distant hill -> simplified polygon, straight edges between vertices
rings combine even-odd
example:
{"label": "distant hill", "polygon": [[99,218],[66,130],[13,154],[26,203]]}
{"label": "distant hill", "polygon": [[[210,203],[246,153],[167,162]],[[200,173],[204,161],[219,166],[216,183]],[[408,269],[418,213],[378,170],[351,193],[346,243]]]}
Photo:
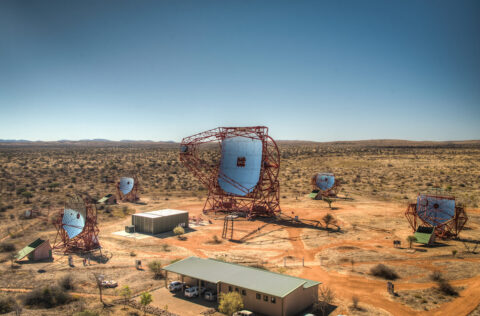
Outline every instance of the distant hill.
{"label": "distant hill", "polygon": [[148,145],[161,146],[178,146],[178,144],[172,141],[160,141],[156,142],[151,140],[129,140],[113,141],[106,139],[93,139],[71,140],[64,139],[56,141],[40,141],[18,140],[6,140],[0,139],[0,147],[66,147],[70,146],[79,147],[121,147],[144,146]]}
{"label": "distant hill", "polygon": [[28,140],[21,140],[23,139],[18,140],[8,139],[0,139],[0,143],[21,143],[32,142]]}
{"label": "distant hill", "polygon": [[[387,139],[380,139],[376,140],[344,141],[321,142],[297,140],[277,140],[276,143],[281,146],[344,146],[367,147],[480,147],[480,140],[450,141],[416,141]],[[0,139],[0,147],[4,147],[8,146],[13,147],[17,146],[22,147],[36,146],[45,147],[63,147],[67,146],[90,147],[121,147],[144,146],[175,147],[179,145],[179,143],[172,141],[133,140],[126,140],[114,141],[106,139],[89,139],[75,140],[43,141],[15,140]]]}
{"label": "distant hill", "polygon": [[480,146],[480,140],[449,141],[413,141],[407,140],[385,139],[380,139],[376,140],[370,140],[348,141],[317,142],[312,141],[290,140],[282,140],[276,141],[278,145],[316,145],[347,146],[370,147],[444,147],[467,146],[471,146],[476,147]]}

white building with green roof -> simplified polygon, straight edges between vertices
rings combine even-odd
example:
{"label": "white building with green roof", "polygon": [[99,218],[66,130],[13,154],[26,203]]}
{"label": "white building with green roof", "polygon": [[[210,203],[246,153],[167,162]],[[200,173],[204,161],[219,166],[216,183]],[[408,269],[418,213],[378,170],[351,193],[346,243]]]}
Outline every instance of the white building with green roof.
{"label": "white building with green roof", "polygon": [[235,291],[241,294],[246,309],[267,315],[280,315],[284,316],[295,315],[305,310],[318,300],[318,286],[320,282],[310,280],[272,272],[265,270],[221,261],[213,259],[206,259],[195,257],[190,257],[164,267],[165,272],[180,275],[182,280],[188,284],[213,289],[220,293]]}

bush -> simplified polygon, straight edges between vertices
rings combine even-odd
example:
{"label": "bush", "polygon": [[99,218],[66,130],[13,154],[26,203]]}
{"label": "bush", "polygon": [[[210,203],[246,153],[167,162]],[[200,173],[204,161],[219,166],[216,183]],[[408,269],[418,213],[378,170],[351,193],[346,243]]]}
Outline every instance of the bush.
{"label": "bush", "polygon": [[379,264],[371,268],[370,273],[375,276],[385,278],[383,279],[391,280],[395,280],[399,278],[398,274],[392,269],[382,264]]}
{"label": "bush", "polygon": [[451,296],[458,296],[458,292],[454,289],[448,281],[444,279],[443,275],[439,271],[435,271],[430,275],[430,279],[438,284],[438,288],[443,294]]}
{"label": "bush", "polygon": [[177,226],[173,229],[173,233],[178,236],[180,236],[184,234],[185,232],[184,228],[180,226]]}
{"label": "bush", "polygon": [[47,286],[35,289],[29,293],[24,296],[24,304],[28,306],[35,306],[39,307],[50,308],[58,306],[63,305],[72,301],[72,298],[69,293],[68,293],[59,286]]}
{"label": "bush", "polygon": [[128,215],[130,213],[130,209],[126,206],[123,206],[122,208],[122,212],[124,216]]}
{"label": "bush", "polygon": [[0,252],[11,252],[16,250],[16,248],[14,244],[13,243],[3,242],[1,243],[0,244]]}
{"label": "bush", "polygon": [[170,252],[171,250],[169,245],[167,244],[163,244],[161,245],[162,251],[166,252]]}
{"label": "bush", "polygon": [[443,279],[438,282],[439,290],[446,295],[453,296],[458,296],[458,292],[453,288],[449,282]]}
{"label": "bush", "polygon": [[152,296],[149,292],[143,292],[140,296],[140,302],[143,306],[144,314],[145,314],[146,307],[153,301]]}
{"label": "bush", "polygon": [[220,240],[217,235],[214,235],[212,241],[213,244],[221,244],[222,242],[221,238]]}
{"label": "bush", "polygon": [[352,299],[352,305],[355,310],[358,310],[359,308],[359,298],[357,296],[353,296]]}
{"label": "bush", "polygon": [[443,278],[443,277],[440,271],[435,271],[430,275],[430,279],[433,281],[438,282],[444,279]]}
{"label": "bush", "polygon": [[221,293],[220,295],[220,299],[218,308],[220,312],[230,316],[231,315],[236,312],[241,310],[244,306],[243,301],[241,295],[237,292],[231,292],[227,293]]}
{"label": "bush", "polygon": [[154,273],[154,279],[160,279],[162,276],[162,265],[160,261],[151,261],[153,262],[149,262],[148,265],[149,269]]}
{"label": "bush", "polygon": [[73,278],[69,275],[67,275],[58,280],[58,286],[65,290],[68,291],[74,290]]}
{"label": "bush", "polygon": [[9,296],[2,296],[4,295],[0,296],[0,314],[5,314],[14,311],[17,304],[14,298]]}

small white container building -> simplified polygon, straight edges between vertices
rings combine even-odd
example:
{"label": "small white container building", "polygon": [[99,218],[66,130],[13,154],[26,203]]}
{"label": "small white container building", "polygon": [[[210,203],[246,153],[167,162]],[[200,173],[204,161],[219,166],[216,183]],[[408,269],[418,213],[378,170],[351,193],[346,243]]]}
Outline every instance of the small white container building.
{"label": "small white container building", "polygon": [[189,214],[188,211],[169,209],[160,210],[142,213],[132,214],[132,225],[135,226],[135,232],[146,233],[154,235],[165,232],[171,231],[177,226],[188,227]]}

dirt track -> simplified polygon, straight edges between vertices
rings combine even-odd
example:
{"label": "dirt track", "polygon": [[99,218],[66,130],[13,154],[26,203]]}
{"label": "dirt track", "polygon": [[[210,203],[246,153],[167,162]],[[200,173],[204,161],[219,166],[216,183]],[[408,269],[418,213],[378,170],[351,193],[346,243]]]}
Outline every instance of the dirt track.
{"label": "dirt track", "polygon": [[[337,267],[322,267],[316,257],[324,250],[342,246],[353,246],[359,249],[370,250],[381,249],[381,253],[392,253],[403,257],[399,259],[389,260],[386,264],[394,266],[410,265],[414,270],[416,266],[423,267],[429,271],[435,270],[434,262],[467,261],[479,265],[480,259],[476,257],[463,259],[444,257],[453,249],[449,243],[447,247],[427,249],[427,252],[407,253],[407,249],[400,250],[392,248],[392,238],[404,240],[411,232],[403,216],[404,206],[391,203],[360,200],[355,202],[337,203],[338,210],[331,211],[317,201],[306,201],[284,204],[284,210],[295,209],[295,214],[303,218],[320,220],[327,211],[343,219],[341,225],[343,230],[350,231],[353,223],[348,220],[350,216],[360,212],[364,222],[356,224],[373,225],[372,231],[360,231],[354,236],[360,240],[350,239],[341,239],[333,232],[327,235],[329,243],[307,250],[301,236],[303,228],[293,227],[280,227],[280,230],[287,232],[289,238],[282,238],[277,245],[257,247],[253,245],[224,241],[220,246],[207,243],[214,235],[221,236],[221,221],[214,221],[213,225],[203,227],[188,235],[188,239],[184,242],[172,237],[164,241],[172,245],[184,248],[192,255],[208,257],[216,253],[229,255],[243,253],[246,258],[256,258],[260,261],[262,257],[269,262],[269,267],[283,265],[283,257],[305,258],[305,268],[298,264],[290,268],[290,273],[319,281],[336,291],[338,308],[334,313],[349,313],[348,307],[353,296],[358,297],[360,302],[395,315],[437,314],[442,315],[468,315],[480,302],[480,276],[450,281],[453,286],[465,286],[459,297],[432,310],[420,312],[389,297],[386,290],[386,281],[367,275],[360,275],[343,270],[336,271]],[[234,239],[238,239],[259,227],[264,227],[258,232],[259,245],[262,240],[273,240],[270,233],[279,229],[279,225],[274,223],[266,225],[256,222],[241,222],[236,224]],[[407,276],[394,282],[396,291],[404,291],[430,288],[436,286],[433,282],[411,282]],[[189,201],[175,204],[175,208],[187,209],[195,216],[200,215],[201,203]],[[378,226],[384,218],[399,219],[404,222],[403,226],[390,228],[386,222],[385,230]],[[174,259],[178,257],[175,253],[141,252],[146,255],[159,255]],[[358,261],[356,265],[380,263],[384,261]],[[363,233],[372,238],[361,239]],[[371,218],[375,218],[375,223],[370,223]],[[328,234],[324,230],[320,233]],[[435,255],[439,259],[432,259]]]}
{"label": "dirt track", "polygon": [[[405,238],[412,233],[403,215],[406,205],[368,200],[356,196],[354,201],[337,202],[335,210],[331,210],[320,201],[313,201],[306,198],[286,200],[282,203],[283,214],[304,219],[320,221],[325,214],[330,213],[336,217],[339,231],[334,224],[331,231],[327,231],[323,226],[303,225],[294,222],[254,221],[238,221],[234,227],[234,240],[244,239],[244,242],[222,240],[220,245],[212,242],[214,236],[221,237],[223,224],[220,215],[208,217],[213,224],[195,227],[185,235],[188,240],[181,240],[169,235],[136,240],[112,234],[131,222],[129,217],[100,222],[101,233],[100,238],[104,250],[113,255],[106,265],[93,262],[91,266],[82,267],[80,258],[75,258],[76,268],[67,267],[66,257],[56,255],[53,263],[26,265],[19,270],[24,273],[29,271],[34,278],[55,278],[66,273],[73,273],[80,283],[75,295],[94,298],[97,294],[94,285],[89,278],[92,271],[100,271],[119,282],[119,287],[128,284],[135,293],[162,286],[164,281],[153,281],[146,265],[149,261],[160,259],[166,263],[172,260],[194,255],[202,257],[221,257],[229,261],[247,264],[261,264],[271,270],[316,280],[333,289],[337,297],[335,314],[351,314],[350,306],[354,295],[359,298],[360,306],[365,307],[369,313],[400,315],[434,314],[439,315],[467,315],[480,304],[480,276],[475,271],[480,268],[480,255],[462,253],[462,244],[457,241],[441,241],[441,247],[427,248],[416,246],[416,253],[410,253],[407,248],[396,249],[392,247],[392,240],[400,239],[405,247]],[[386,289],[387,281],[371,276],[368,272],[370,267],[378,263],[383,263],[395,269],[401,277],[393,283],[397,292],[427,289],[437,286],[427,278],[431,272],[438,270],[450,275],[451,285],[464,287],[459,296],[446,304],[439,301],[437,307],[421,312],[419,306],[408,306],[390,297]],[[179,199],[166,201],[154,201],[142,196],[145,205],[128,205],[138,212],[167,208],[184,209],[189,211],[191,216],[207,218],[201,211],[204,200],[196,198]],[[479,226],[472,219],[462,237],[480,240]],[[28,292],[28,285],[4,285],[0,291]],[[138,259],[142,260],[146,270],[136,270],[133,263]],[[113,299],[118,298],[112,290],[107,290],[103,297]],[[479,210],[473,210],[468,213],[474,218],[480,214]],[[48,272],[41,275],[37,273],[39,265]],[[455,259],[451,254],[452,248],[460,251]],[[354,267],[350,265],[350,259],[354,259]],[[163,249],[166,244],[170,250]]]}

